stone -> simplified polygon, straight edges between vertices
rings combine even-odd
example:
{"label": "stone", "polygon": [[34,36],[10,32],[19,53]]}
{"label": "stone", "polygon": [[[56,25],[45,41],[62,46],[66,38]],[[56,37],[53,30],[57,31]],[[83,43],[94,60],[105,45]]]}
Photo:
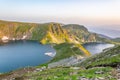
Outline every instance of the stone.
{"label": "stone", "polygon": [[102,77],[98,77],[99,80],[104,80],[106,79]]}
{"label": "stone", "polygon": [[95,74],[103,74],[105,72],[101,71],[96,71]]}

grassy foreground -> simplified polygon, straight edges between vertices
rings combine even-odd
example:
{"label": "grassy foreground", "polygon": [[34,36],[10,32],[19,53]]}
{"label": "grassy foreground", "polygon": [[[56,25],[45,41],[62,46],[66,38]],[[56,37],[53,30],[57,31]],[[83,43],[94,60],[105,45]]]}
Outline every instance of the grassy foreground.
{"label": "grassy foreground", "polygon": [[[30,80],[80,80],[85,77],[85,78],[89,79],[93,79],[98,78],[98,79],[102,77],[104,77],[105,80],[109,80],[108,79],[109,78],[109,79],[110,80],[116,80],[116,79],[112,77],[113,78],[110,78],[109,77],[109,76],[113,76],[114,75],[109,72],[114,71],[114,69],[109,67],[101,68],[87,69],[88,70],[84,69],[85,70],[81,69],[76,69],[73,67],[69,68],[71,67],[59,67],[57,68],[56,68],[45,70],[41,72],[26,74],[24,77],[30,77]],[[97,74],[97,70],[98,72],[100,71],[104,72],[101,74]]]}

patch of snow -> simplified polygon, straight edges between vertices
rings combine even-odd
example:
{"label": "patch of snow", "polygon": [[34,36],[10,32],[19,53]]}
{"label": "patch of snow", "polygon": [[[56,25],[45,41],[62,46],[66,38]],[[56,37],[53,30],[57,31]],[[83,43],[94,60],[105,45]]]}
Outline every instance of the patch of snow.
{"label": "patch of snow", "polygon": [[10,39],[6,36],[3,36],[2,38],[2,42],[3,41]]}
{"label": "patch of snow", "polygon": [[53,57],[55,56],[55,53],[52,52],[48,52],[44,54],[51,57]]}
{"label": "patch of snow", "polygon": [[26,39],[27,35],[24,35],[22,38],[23,39],[21,40]]}
{"label": "patch of snow", "polygon": [[9,38],[7,36],[3,36],[2,39],[3,42],[8,42]]}
{"label": "patch of snow", "polygon": [[14,41],[15,39],[16,38],[11,39]]}

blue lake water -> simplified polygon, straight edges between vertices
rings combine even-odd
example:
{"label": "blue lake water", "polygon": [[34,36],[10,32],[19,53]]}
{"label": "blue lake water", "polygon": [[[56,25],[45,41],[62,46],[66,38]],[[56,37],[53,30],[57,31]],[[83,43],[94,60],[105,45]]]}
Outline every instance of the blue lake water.
{"label": "blue lake water", "polygon": [[94,55],[95,54],[102,52],[103,50],[107,48],[114,47],[114,44],[102,43],[87,43],[83,45],[90,53]]}
{"label": "blue lake water", "polygon": [[49,45],[42,45],[38,43],[40,42],[34,41],[15,41],[13,42],[8,43],[4,45],[1,45],[0,48],[0,73],[4,72],[8,72],[12,70],[19,69],[17,68],[22,68],[28,66],[36,66],[47,62],[51,60],[53,58],[48,56],[47,56],[43,53],[50,52],[56,53],[55,52],[55,50]]}

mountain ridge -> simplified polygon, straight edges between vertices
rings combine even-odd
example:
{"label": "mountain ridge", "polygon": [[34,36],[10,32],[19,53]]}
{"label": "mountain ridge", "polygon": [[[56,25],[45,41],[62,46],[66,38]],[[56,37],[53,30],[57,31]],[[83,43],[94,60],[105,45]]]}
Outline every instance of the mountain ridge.
{"label": "mountain ridge", "polygon": [[[54,43],[52,42],[61,43],[60,41],[60,40],[57,41],[57,40],[50,41],[50,40],[47,39],[49,36],[49,39],[53,37],[54,38],[58,37],[59,35],[59,39],[60,39],[60,35],[63,39],[64,37],[64,40],[61,40],[62,42],[65,42],[65,40],[69,42],[82,42],[80,43],[88,42],[92,42],[101,41],[96,38],[99,37],[95,34],[88,32],[87,28],[83,27],[85,26],[75,24],[71,24],[65,25],[60,23],[56,23],[54,22],[41,24],[31,23],[15,22],[4,21],[0,21],[0,38],[1,40],[3,36],[5,36],[9,38],[9,40],[21,40],[19,39],[39,40],[39,41],[45,43],[43,44],[48,43]],[[76,30],[79,29],[78,33],[75,33],[74,30]],[[44,38],[43,40],[43,37],[46,38],[46,40],[45,42],[45,40]],[[57,33],[63,33],[61,34],[55,34]],[[44,37],[45,35],[46,37]],[[47,40],[49,41],[47,42]],[[58,31],[55,31],[56,30]]]}

